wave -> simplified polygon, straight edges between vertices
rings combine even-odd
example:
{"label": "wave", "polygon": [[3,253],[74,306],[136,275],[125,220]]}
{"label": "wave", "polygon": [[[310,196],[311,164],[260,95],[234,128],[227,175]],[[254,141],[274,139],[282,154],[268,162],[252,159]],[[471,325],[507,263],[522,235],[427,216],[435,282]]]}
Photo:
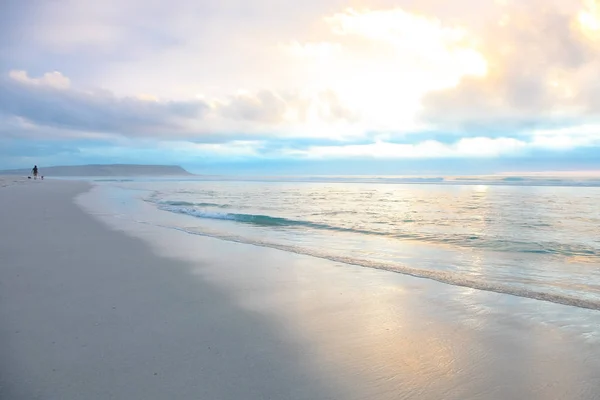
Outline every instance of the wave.
{"label": "wave", "polygon": [[[175,213],[182,214],[204,219],[226,220],[266,227],[295,228],[307,228],[311,229],[386,237],[405,240],[415,240],[439,244],[482,249],[504,252],[529,253],[555,255],[567,257],[580,257],[584,259],[590,258],[597,259],[600,255],[600,249],[585,245],[569,244],[550,242],[530,242],[498,239],[470,234],[433,234],[409,232],[389,232],[335,226],[323,223],[257,214],[225,213],[210,211],[194,208],[195,207],[211,206],[224,207],[225,205],[210,203],[171,202],[168,204],[159,202],[159,209]],[[415,222],[409,218],[401,222],[408,224]]]}
{"label": "wave", "polygon": [[496,282],[491,282],[450,271],[430,270],[416,268],[397,263],[388,263],[351,257],[330,254],[324,251],[309,249],[297,246],[288,245],[261,240],[255,240],[246,237],[222,234],[213,232],[209,233],[195,230],[170,226],[159,225],[160,227],[184,232],[190,234],[215,238],[227,241],[277,249],[283,251],[324,259],[345,264],[382,270],[420,278],[428,279],[447,284],[520,297],[549,302],[570,306],[595,310],[600,310],[600,300],[578,297],[574,295],[563,293],[555,293],[540,289],[520,287],[516,285]]}
{"label": "wave", "polygon": [[188,215],[200,218],[222,220],[227,220],[269,227],[296,227],[301,226],[319,229],[335,230],[340,231],[349,231],[361,233],[368,233],[350,229],[334,227],[326,224],[314,223],[309,221],[295,220],[279,217],[274,217],[265,215],[255,214],[225,213],[213,212],[186,207],[180,207],[172,204],[168,206],[159,206],[160,210],[169,211],[175,213]]}
{"label": "wave", "polygon": [[375,184],[419,184],[426,185],[430,184],[443,185],[478,185],[501,186],[546,186],[569,187],[600,187],[600,178],[596,177],[576,176],[568,178],[525,176],[462,176],[428,177],[368,176],[204,176],[200,175],[192,179],[186,179],[186,181],[207,182],[219,181],[238,182],[293,182],[316,183],[352,183]]}
{"label": "wave", "polygon": [[121,179],[108,178],[105,178],[101,179],[94,179],[93,182],[133,182],[136,180],[134,179],[125,179],[127,178]]}
{"label": "wave", "polygon": [[195,207],[211,207],[226,208],[230,208],[231,206],[226,204],[222,204],[206,202],[194,203],[196,202],[176,201],[162,201],[158,203],[158,204],[166,206],[172,206]]}

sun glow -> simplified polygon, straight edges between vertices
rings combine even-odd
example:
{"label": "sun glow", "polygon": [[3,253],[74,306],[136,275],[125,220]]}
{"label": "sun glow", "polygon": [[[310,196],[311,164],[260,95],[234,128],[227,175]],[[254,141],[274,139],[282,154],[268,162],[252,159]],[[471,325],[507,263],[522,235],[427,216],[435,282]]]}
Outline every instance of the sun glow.
{"label": "sun glow", "polygon": [[595,0],[584,0],[584,9],[579,13],[578,18],[579,25],[586,31],[596,32],[600,30],[600,8]]}
{"label": "sun glow", "polygon": [[289,53],[307,63],[318,71],[313,83],[316,88],[327,88],[337,93],[342,102],[362,116],[369,126],[383,129],[401,126],[406,128],[414,125],[415,115],[420,110],[420,98],[428,92],[456,86],[465,75],[484,76],[488,70],[487,61],[477,49],[476,44],[467,31],[460,27],[446,27],[438,20],[410,13],[397,8],[388,10],[368,11],[359,11],[352,9],[323,18],[331,36],[318,42],[293,42],[288,47]]}
{"label": "sun glow", "polygon": [[343,13],[334,15],[326,20],[335,35],[349,39],[355,42],[363,41],[363,49],[370,50],[377,48],[387,51],[389,59],[402,62],[407,70],[425,69],[434,82],[445,80],[451,75],[457,76],[468,75],[484,75],[487,71],[487,64],[483,55],[476,50],[474,40],[470,39],[467,31],[462,28],[450,27],[445,27],[437,20],[409,13],[399,9],[380,11],[369,11],[361,13],[351,9]]}

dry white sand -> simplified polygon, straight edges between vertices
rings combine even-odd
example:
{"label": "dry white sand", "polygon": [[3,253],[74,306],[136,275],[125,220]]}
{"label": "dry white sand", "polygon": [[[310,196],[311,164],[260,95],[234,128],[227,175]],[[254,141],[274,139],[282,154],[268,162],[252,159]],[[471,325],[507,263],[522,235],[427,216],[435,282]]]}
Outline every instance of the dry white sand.
{"label": "dry white sand", "polygon": [[87,189],[86,183],[46,181],[0,187],[0,399],[18,399],[404,399],[596,399],[600,397],[600,344],[582,335],[586,329],[568,329],[552,322],[574,313],[587,313],[593,321],[597,312],[450,286],[396,274],[348,266],[284,252],[189,235],[114,218],[97,210],[96,217],[109,225],[103,225],[71,202],[74,195]]}

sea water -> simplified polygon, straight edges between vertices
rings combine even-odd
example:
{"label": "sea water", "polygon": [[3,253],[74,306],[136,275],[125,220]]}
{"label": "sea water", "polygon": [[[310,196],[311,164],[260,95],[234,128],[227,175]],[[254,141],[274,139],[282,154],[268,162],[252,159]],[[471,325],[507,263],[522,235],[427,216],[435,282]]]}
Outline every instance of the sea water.
{"label": "sea water", "polygon": [[[345,264],[386,270],[434,280],[449,284],[600,310],[600,180],[589,179],[465,178],[346,177],[247,178],[232,177],[199,177],[182,179],[98,179],[95,183],[111,190],[114,198],[126,197],[137,202],[121,202],[131,208],[121,213],[143,223],[181,230],[192,235],[203,235],[328,259]],[[140,204],[152,207],[158,214],[134,212]]]}

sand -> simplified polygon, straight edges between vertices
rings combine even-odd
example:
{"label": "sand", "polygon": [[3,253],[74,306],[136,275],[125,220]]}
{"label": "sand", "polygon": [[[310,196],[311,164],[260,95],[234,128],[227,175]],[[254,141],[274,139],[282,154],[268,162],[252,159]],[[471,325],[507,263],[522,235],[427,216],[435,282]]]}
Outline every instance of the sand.
{"label": "sand", "polygon": [[[23,182],[0,187],[0,399],[292,399],[597,399],[600,395],[600,348],[597,333],[598,312],[451,286],[383,271],[370,270],[265,248],[226,242],[141,224],[97,207],[86,183],[49,181]],[[591,325],[571,322],[574,315]]]}
{"label": "sand", "polygon": [[12,186],[25,183],[37,182],[37,180],[30,179],[29,180],[27,176],[21,176],[11,175],[1,176],[0,174],[0,188],[10,186]]}

